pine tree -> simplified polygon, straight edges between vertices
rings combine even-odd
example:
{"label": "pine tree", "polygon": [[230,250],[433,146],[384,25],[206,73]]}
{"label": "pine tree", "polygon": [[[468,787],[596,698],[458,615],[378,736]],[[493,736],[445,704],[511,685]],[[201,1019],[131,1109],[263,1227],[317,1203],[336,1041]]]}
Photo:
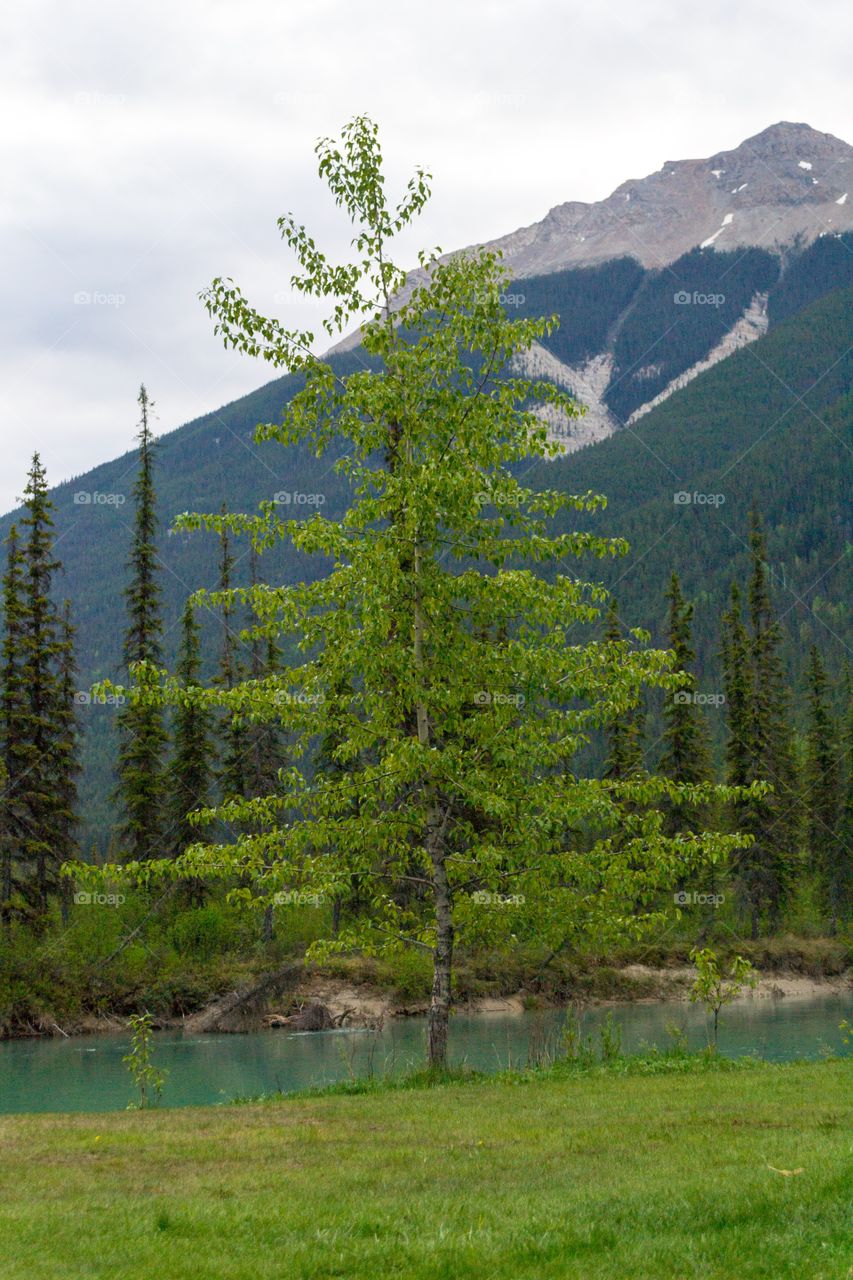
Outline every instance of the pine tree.
{"label": "pine tree", "polygon": [[[740,591],[737,583],[732,583],[730,605],[722,620],[722,653],[728,724],[728,735],[726,743],[726,783],[732,786],[747,787],[756,779],[756,749],[753,734],[753,685],[751,668],[749,635],[743,622]],[[753,844],[738,851],[735,861],[735,878],[741,906],[749,918],[753,938],[757,938],[763,905],[764,861],[762,847]],[[741,799],[731,806],[731,825],[754,839],[759,822],[755,799]]]}
{"label": "pine tree", "polygon": [[28,728],[27,703],[22,668],[24,623],[23,616],[23,559],[17,527],[13,524],[6,540],[7,564],[2,586],[4,623],[2,657],[0,748],[2,755],[3,792],[0,819],[0,908],[4,925],[8,925],[13,913],[13,903],[25,890],[22,846],[25,829],[25,811],[22,802],[22,786],[30,759],[26,745]]}
{"label": "pine tree", "polygon": [[[615,715],[608,723],[606,728],[607,752],[603,772],[605,778],[615,781],[623,781],[640,771],[643,766],[643,749],[644,715],[641,706],[635,706]],[[620,642],[623,638],[616,600],[611,597],[607,610],[604,638],[607,643]]]}
{"label": "pine tree", "polygon": [[[77,824],[77,776],[80,772],[78,730],[76,713],[74,636],[75,630],[72,624],[70,602],[65,599],[60,622],[59,661],[59,699],[56,715],[56,774],[55,778],[56,800],[56,852],[63,862],[72,862],[79,856],[75,832]],[[70,882],[64,877],[60,885],[63,919],[66,919],[69,901]]]}
{"label": "pine tree", "polygon": [[[279,772],[288,763],[282,727],[278,721],[267,719],[262,720],[249,720],[241,731],[244,751],[242,777],[247,796],[271,796],[281,790]],[[276,674],[280,666],[281,654],[274,635],[265,636],[256,632],[251,637],[248,679],[258,682],[267,681]],[[262,932],[263,941],[269,942],[273,939],[274,909],[271,904],[264,909]],[[258,564],[256,551],[253,546],[250,551],[250,580],[253,588],[258,584]]]}
{"label": "pine tree", "polygon": [[[179,703],[174,718],[174,753],[169,778],[169,810],[170,826],[168,843],[174,855],[178,857],[197,837],[197,830],[187,817],[193,809],[206,806],[209,802],[214,750],[213,735],[213,717],[210,710],[190,696]],[[200,631],[192,604],[188,600],[182,618],[182,639],[176,677],[183,691],[198,688],[200,681]]]}
{"label": "pine tree", "polygon": [[[241,716],[226,709],[221,730],[223,745],[219,773],[222,798],[247,796],[247,760],[250,746],[246,723]],[[235,627],[235,608],[232,600],[227,598],[222,607],[222,644],[217,684],[226,691],[234,688],[246,677],[245,667],[239,656],[239,637]],[[228,594],[233,588],[232,576],[234,565],[228,530],[223,524],[220,536],[220,572],[218,590]],[[222,515],[227,514],[224,503],[221,509]]]}
{"label": "pine tree", "polygon": [[722,655],[728,724],[728,735],[726,743],[726,783],[735,786],[748,786],[751,780],[754,761],[754,746],[752,741],[751,680],[749,660],[749,640],[742,616],[741,593],[737,583],[731,584],[730,605],[722,620]]}
{"label": "pine tree", "polygon": [[53,577],[61,565],[54,557],[52,508],[44,468],[37,453],[33,457],[23,498],[27,513],[20,523],[27,532],[23,553],[25,567],[21,639],[21,674],[26,700],[26,724],[22,741],[27,763],[19,778],[17,795],[23,809],[22,858],[26,874],[34,886],[37,911],[42,916],[47,909],[49,896],[58,889],[62,852],[58,847],[64,799],[57,791],[63,753],[63,688],[60,667],[63,656],[60,621],[51,594]]}
{"label": "pine tree", "polygon": [[843,799],[840,826],[840,855],[843,860],[843,869],[841,911],[846,919],[853,911],[853,687],[849,665],[845,664],[843,688],[844,706],[842,732],[842,740],[844,764],[843,771]]}
{"label": "pine tree", "polygon": [[[134,862],[160,856],[163,827],[163,758],[167,740],[162,710],[153,699],[132,697],[119,714],[120,741],[117,796],[124,808],[122,831],[128,855]],[[139,445],[139,467],[134,487],[135,515],[132,548],[129,563],[130,581],[125,591],[128,614],[123,656],[132,679],[145,680],[145,672],[137,670],[137,664],[157,664],[161,659],[161,613],[156,544],[156,504],[154,480],[154,442],[148,419],[153,406],[143,384],[137,397],[140,408]]]}
{"label": "pine tree", "polygon": [[[695,685],[691,670],[696,657],[691,642],[691,624],[694,608],[683,597],[678,576],[673,572],[666,597],[669,601],[669,646],[675,655],[675,669],[691,676],[690,686],[667,696],[664,706],[664,747],[659,766],[659,773],[676,781],[688,784],[699,784],[709,780],[707,735],[701,711],[692,698]],[[707,824],[707,817],[700,806],[681,800],[666,806],[666,832],[672,836],[681,831],[696,833]]]}
{"label": "pine tree", "polygon": [[786,682],[780,656],[781,630],[774,614],[768,582],[765,541],[757,513],[751,513],[750,545],[752,557],[752,570],[749,588],[749,611],[751,631],[752,717],[752,737],[755,754],[755,775],[772,784],[773,791],[756,804],[757,822],[755,834],[764,862],[763,896],[768,909],[771,928],[776,924],[794,873],[799,841],[799,808],[794,754]]}
{"label": "pine tree", "polygon": [[812,645],[807,673],[807,697],[809,709],[805,777],[805,807],[808,820],[808,846],[812,870],[816,872],[829,918],[831,934],[836,933],[840,917],[845,907],[848,890],[847,875],[849,863],[842,844],[842,787],[837,726],[829,707],[826,671],[817,647]]}
{"label": "pine tree", "polygon": [[[246,756],[243,771],[248,795],[272,795],[277,788],[280,770],[287,761],[280,724],[274,721],[250,722],[245,728]],[[256,681],[266,680],[275,675],[280,665],[281,654],[274,636],[253,634],[250,644],[249,679]],[[257,556],[253,547],[250,553],[250,566],[251,586],[256,587],[258,580]]]}
{"label": "pine tree", "polygon": [[799,834],[799,817],[796,790],[796,770],[783,669],[779,655],[781,632],[773,611],[767,575],[765,543],[756,513],[751,514],[750,546],[752,563],[748,594],[748,627],[742,621],[740,591],[733,584],[731,606],[723,618],[722,650],[728,711],[727,783],[744,787],[758,780],[768,783],[774,788],[766,795],[742,799],[732,807],[732,825],[752,837],[752,844],[738,852],[735,870],[741,904],[749,918],[752,937],[757,938],[762,917],[767,916],[771,929],[777,924],[795,869]]}

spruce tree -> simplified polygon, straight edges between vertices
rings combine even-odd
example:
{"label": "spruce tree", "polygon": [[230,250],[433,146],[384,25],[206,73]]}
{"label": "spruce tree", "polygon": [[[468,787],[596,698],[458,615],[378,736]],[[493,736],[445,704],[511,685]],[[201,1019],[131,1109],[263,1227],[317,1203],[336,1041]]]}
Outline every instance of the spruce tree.
{"label": "spruce tree", "polygon": [[[607,752],[603,772],[605,778],[615,781],[623,781],[638,773],[643,768],[643,749],[644,715],[641,706],[636,705],[616,714],[608,722],[606,728]],[[611,597],[608,606],[604,634],[605,641],[614,644],[623,640],[622,629],[619,618],[617,601]]]}
{"label": "spruce tree", "polygon": [[13,525],[6,539],[7,563],[2,585],[4,622],[2,656],[0,747],[2,754],[3,793],[0,814],[0,908],[4,925],[9,925],[13,912],[13,905],[26,891],[23,860],[23,840],[25,821],[22,787],[29,762],[27,702],[22,667],[24,641],[23,560],[17,526]]}
{"label": "spruce tree", "polygon": [[[694,607],[684,599],[678,575],[673,572],[666,597],[669,602],[669,647],[675,655],[675,669],[691,676],[690,683],[678,692],[668,694],[664,704],[664,748],[659,765],[659,773],[676,781],[688,784],[697,784],[709,781],[709,769],[707,735],[701,711],[694,701],[695,680],[691,669],[696,657],[691,642],[691,625]],[[681,831],[696,833],[706,825],[707,817],[699,806],[682,799],[666,805],[666,832],[672,836]]]}
{"label": "spruce tree", "polygon": [[840,826],[840,855],[843,860],[844,873],[841,909],[845,917],[849,917],[853,909],[853,690],[849,665],[845,664],[843,688],[844,706],[842,728],[843,768],[843,796]]}
{"label": "spruce tree", "polygon": [[765,872],[763,891],[771,928],[775,927],[794,873],[798,851],[800,816],[786,680],[779,652],[782,634],[773,609],[768,580],[765,541],[757,514],[754,510],[751,514],[750,542],[752,566],[748,600],[751,631],[752,717],[752,737],[755,754],[755,776],[772,784],[773,791],[756,804],[756,838],[762,854]]}
{"label": "spruce tree", "polygon": [[733,585],[731,606],[723,618],[722,650],[728,711],[727,783],[744,787],[756,781],[768,782],[773,790],[763,796],[744,797],[732,806],[732,825],[752,837],[752,844],[738,852],[735,870],[740,902],[749,919],[752,938],[757,938],[762,919],[766,917],[771,929],[776,927],[797,864],[799,829],[799,810],[796,789],[796,770],[784,674],[780,657],[781,631],[774,614],[768,580],[764,539],[756,513],[752,512],[750,536],[751,570],[748,592],[748,627],[742,619],[740,593]]}
{"label": "spruce tree", "polygon": [[[753,732],[753,687],[749,636],[743,621],[740,588],[733,582],[731,589],[730,605],[722,620],[722,655],[727,713],[726,782],[730,786],[747,787],[756,779],[756,750]],[[741,907],[749,918],[752,938],[757,938],[764,900],[763,888],[765,876],[764,849],[754,843],[738,850],[734,865],[736,886]],[[756,800],[742,797],[730,806],[731,825],[754,839],[759,823]]]}
{"label": "spruce tree", "polygon": [[62,771],[64,725],[61,624],[51,594],[54,575],[61,565],[54,557],[52,508],[44,468],[38,454],[34,454],[24,494],[26,513],[20,524],[27,532],[23,549],[24,581],[21,639],[21,674],[26,702],[23,750],[27,762],[18,780],[17,796],[23,810],[22,856],[26,877],[32,881],[37,912],[42,916],[46,912],[49,896],[59,888],[59,870],[64,860],[60,842],[65,797],[59,794],[59,781]]}
{"label": "spruce tree", "polygon": [[[169,815],[170,823],[168,843],[175,856],[179,856],[197,837],[197,831],[187,816],[193,809],[206,806],[209,802],[214,750],[213,735],[213,717],[211,711],[194,697],[188,696],[177,705],[174,720],[174,752],[169,778]],[[183,612],[181,648],[177,668],[177,678],[182,690],[187,691],[199,687],[201,662],[200,651],[200,630],[192,603],[188,601]]]}
{"label": "spruce tree", "polygon": [[[222,643],[217,683],[223,690],[230,691],[243,681],[246,675],[245,666],[239,655],[239,635],[236,629],[235,607],[232,596],[234,559],[231,550],[228,528],[223,525],[220,536],[220,571],[218,589],[224,596],[222,607]],[[226,708],[221,728],[222,748],[219,775],[222,798],[247,796],[247,775],[250,744],[246,723],[239,714]],[[227,514],[224,503],[221,509],[222,515]]]}
{"label": "spruce tree", "polygon": [[[134,862],[160,856],[163,830],[163,760],[167,737],[161,707],[145,696],[131,697],[118,714],[120,739],[117,796],[125,811],[121,831],[128,855]],[[132,546],[129,562],[130,580],[125,592],[128,616],[123,656],[131,678],[145,683],[146,671],[137,664],[157,664],[161,659],[161,611],[156,544],[156,501],[154,479],[154,441],[148,418],[153,408],[143,384],[137,397],[140,408],[138,474],[134,485],[135,515]]]}
{"label": "spruce tree", "polygon": [[[244,753],[241,771],[246,796],[272,796],[281,790],[279,771],[288,763],[282,727],[279,721],[249,719],[240,732]],[[274,635],[263,635],[261,627],[255,627],[251,638],[248,679],[260,683],[275,677],[280,665],[281,653]],[[274,907],[269,903],[263,912],[262,937],[265,942],[272,941],[274,929]],[[258,564],[256,551],[253,546],[250,551],[250,576],[252,589],[258,584]]]}
{"label": "spruce tree", "polygon": [[[65,599],[60,620],[59,661],[59,699],[56,718],[56,851],[63,862],[71,863],[79,856],[76,837],[77,815],[77,776],[80,771],[78,729],[76,712],[75,679],[76,669],[74,647],[75,630],[72,624],[70,602]],[[63,919],[67,918],[71,883],[64,877],[60,885]]]}
{"label": "spruce tree", "polygon": [[846,906],[849,862],[842,843],[842,784],[837,726],[829,706],[826,670],[816,646],[812,645],[807,672],[807,698],[809,710],[809,723],[806,741],[805,806],[808,822],[808,846],[811,868],[817,875],[832,934],[836,933],[840,917]]}

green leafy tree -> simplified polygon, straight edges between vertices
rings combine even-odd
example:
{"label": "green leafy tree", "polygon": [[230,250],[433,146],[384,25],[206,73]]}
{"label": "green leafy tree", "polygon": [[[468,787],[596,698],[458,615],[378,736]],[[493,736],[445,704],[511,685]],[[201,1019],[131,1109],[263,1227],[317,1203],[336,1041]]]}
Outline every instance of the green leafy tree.
{"label": "green leafy tree", "polygon": [[[576,414],[570,399],[552,384],[515,375],[513,360],[554,328],[555,321],[508,316],[500,299],[507,280],[495,253],[420,258],[423,275],[411,283],[390,259],[391,240],[419,213],[428,196],[428,176],[419,169],[396,206],[386,199],[376,125],[360,116],[345,127],[342,143],[319,142],[319,171],[355,226],[355,262],[334,267],[290,215],[279,226],[301,265],[292,287],[332,302],[325,333],[333,338],[359,317],[370,366],[341,377],[313,353],[315,335],[258,314],[231,281],[216,279],[204,298],[226,343],[305,379],[283,422],[259,427],[258,438],[305,443],[318,452],[343,444],[337,467],[351,481],[353,505],[339,522],[321,516],[283,521],[274,503],[262,504],[259,515],[186,515],[178,524],[250,534],[259,549],[286,538],[298,552],[329,557],[330,573],[315,583],[235,589],[229,594],[298,645],[297,657],[267,679],[207,691],[207,698],[238,714],[283,721],[294,739],[294,757],[276,796],[235,799],[212,812],[241,829],[232,843],[195,846],[161,873],[187,875],[231,865],[271,894],[283,887],[333,897],[346,892],[355,873],[370,909],[312,947],[311,954],[352,947],[374,953],[409,945],[431,956],[433,976],[427,1035],[430,1065],[445,1066],[455,946],[472,935],[510,938],[520,925],[548,942],[574,931],[605,943],[660,919],[659,912],[634,913],[687,868],[739,845],[739,837],[702,832],[669,839],[654,804],[680,796],[681,786],[665,778],[596,779],[579,776],[569,767],[579,748],[616,713],[638,705],[644,686],[676,688],[667,654],[620,641],[579,643],[579,625],[597,622],[606,593],[565,571],[549,582],[524,565],[621,555],[625,543],[589,532],[552,534],[549,522],[561,509],[595,513],[602,499],[525,489],[517,464],[555,452],[536,404]],[[309,768],[328,706],[334,706],[339,760],[354,766],[336,777]],[[417,880],[425,896],[402,903],[395,891],[402,876]],[[566,845],[565,833],[583,827],[584,846]],[[694,787],[691,801],[710,800],[712,787]],[[174,682],[164,681],[163,698],[174,698]]]}
{"label": "green leafy tree", "polygon": [[129,1073],[139,1093],[139,1101],[128,1104],[128,1110],[139,1110],[146,1109],[158,1103],[168,1074],[165,1070],[156,1067],[153,1062],[153,1019],[151,1014],[147,1012],[130,1016],[131,1039],[130,1048],[122,1060],[127,1066]]}
{"label": "green leafy tree", "polygon": [[722,966],[718,956],[709,947],[691,951],[691,959],[696,967],[697,975],[690,989],[690,999],[694,1002],[700,1001],[712,1019],[713,1037],[708,1047],[717,1050],[719,1016],[723,1008],[739,996],[745,987],[753,988],[757,985],[758,977],[749,961],[738,955],[734,956],[727,967]]}
{"label": "green leafy tree", "polygon": [[812,646],[807,673],[807,693],[809,721],[806,743],[805,807],[808,823],[808,844],[811,866],[817,875],[833,934],[837,931],[839,920],[848,906],[850,890],[850,855],[844,848],[842,827],[843,807],[842,782],[837,724],[830,708],[826,671],[817,646]]}
{"label": "green leafy tree", "polygon": [[156,699],[145,695],[144,689],[161,659],[161,592],[158,575],[156,500],[154,477],[154,440],[149,420],[153,405],[143,384],[137,397],[140,409],[138,471],[134,486],[135,514],[132,546],[129,564],[130,580],[125,592],[128,618],[123,655],[128,671],[142,682],[143,691],[119,709],[120,738],[117,797],[124,808],[122,835],[130,856],[134,861],[157,857],[162,853],[164,784],[163,765],[167,739],[162,708]]}

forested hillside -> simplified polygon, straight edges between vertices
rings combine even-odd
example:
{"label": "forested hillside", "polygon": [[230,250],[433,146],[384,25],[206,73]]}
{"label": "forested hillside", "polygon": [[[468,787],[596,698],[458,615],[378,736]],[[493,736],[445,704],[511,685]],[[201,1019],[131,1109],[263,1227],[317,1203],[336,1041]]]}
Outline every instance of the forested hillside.
{"label": "forested hillside", "polygon": [[853,538],[853,353],[850,342],[853,313],[853,288],[834,292],[704,374],[629,429],[593,447],[549,465],[536,479],[566,490],[605,492],[609,506],[596,523],[629,539],[630,554],[602,575],[618,598],[624,621],[649,628],[657,641],[663,639],[666,607],[663,592],[670,571],[678,571],[687,596],[696,602],[694,629],[702,688],[719,689],[719,620],[732,579],[744,580],[747,568],[749,512],[755,506],[764,521],[773,586],[786,637],[786,655],[792,680],[799,679],[809,647],[816,643],[837,672],[851,646],[850,551]]}
{"label": "forested hillside", "polygon": [[[808,646],[817,640],[837,668],[851,623],[845,601],[850,533],[850,366],[851,292],[837,287],[851,278],[851,238],[824,237],[790,262],[777,284],[778,260],[756,249],[735,256],[694,252],[663,273],[648,273],[629,259],[522,281],[507,303],[530,315],[558,311],[562,324],[548,342],[558,359],[579,364],[610,342],[618,368],[609,397],[621,416],[708,352],[757,289],[769,290],[770,334],[700,376],[627,430],[548,466],[538,480],[561,489],[601,491],[610,502],[598,525],[631,541],[632,554],[609,573],[625,622],[647,625],[659,639],[667,577],[675,567],[697,605],[695,628],[702,684],[718,685],[718,619],[731,577],[745,567],[748,508],[756,504],[765,519],[773,578],[786,623],[788,667],[796,676]],[[298,379],[285,378],[161,438],[155,454],[165,623],[164,656],[170,666],[175,662],[180,612],[189,591],[217,582],[218,546],[208,535],[170,535],[171,520],[183,510],[253,510],[261,500],[290,494],[290,513],[340,513],[348,499],[346,482],[334,471],[332,454],[319,460],[304,449],[255,443],[257,422],[279,419]],[[70,598],[76,628],[79,688],[119,672],[125,567],[130,545],[129,497],[137,458],[130,453],[54,490],[57,544],[65,570],[58,591]],[[110,707],[80,708],[85,752],[81,796],[87,831],[107,825],[114,741]],[[278,549],[263,559],[262,574],[271,580],[294,581],[321,573],[321,565]],[[673,306],[677,290],[726,293],[725,306]],[[204,671],[213,670],[215,618],[201,618]],[[330,357],[341,375],[366,363],[359,349]],[[249,581],[248,546],[236,546],[234,581]],[[675,503],[675,492],[722,495],[722,502]],[[644,359],[655,371],[638,378]],[[0,521],[4,538],[14,517]],[[132,434],[133,406],[128,405],[129,439]]]}

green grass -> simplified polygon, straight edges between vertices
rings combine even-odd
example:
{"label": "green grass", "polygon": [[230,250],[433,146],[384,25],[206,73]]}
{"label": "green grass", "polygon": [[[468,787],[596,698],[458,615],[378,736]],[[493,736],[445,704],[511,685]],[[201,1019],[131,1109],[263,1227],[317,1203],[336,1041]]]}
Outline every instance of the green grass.
{"label": "green grass", "polygon": [[[637,1073],[604,1067],[391,1089],[375,1086],[358,1096],[302,1097],[248,1106],[102,1115],[4,1117],[0,1122],[0,1272],[4,1280],[74,1277],[153,1280],[263,1280],[267,1277],[430,1280],[601,1280],[754,1280],[838,1280],[853,1274],[853,1062],[718,1068],[700,1060],[693,1068],[652,1066]],[[801,1172],[786,1177],[768,1167]]]}

